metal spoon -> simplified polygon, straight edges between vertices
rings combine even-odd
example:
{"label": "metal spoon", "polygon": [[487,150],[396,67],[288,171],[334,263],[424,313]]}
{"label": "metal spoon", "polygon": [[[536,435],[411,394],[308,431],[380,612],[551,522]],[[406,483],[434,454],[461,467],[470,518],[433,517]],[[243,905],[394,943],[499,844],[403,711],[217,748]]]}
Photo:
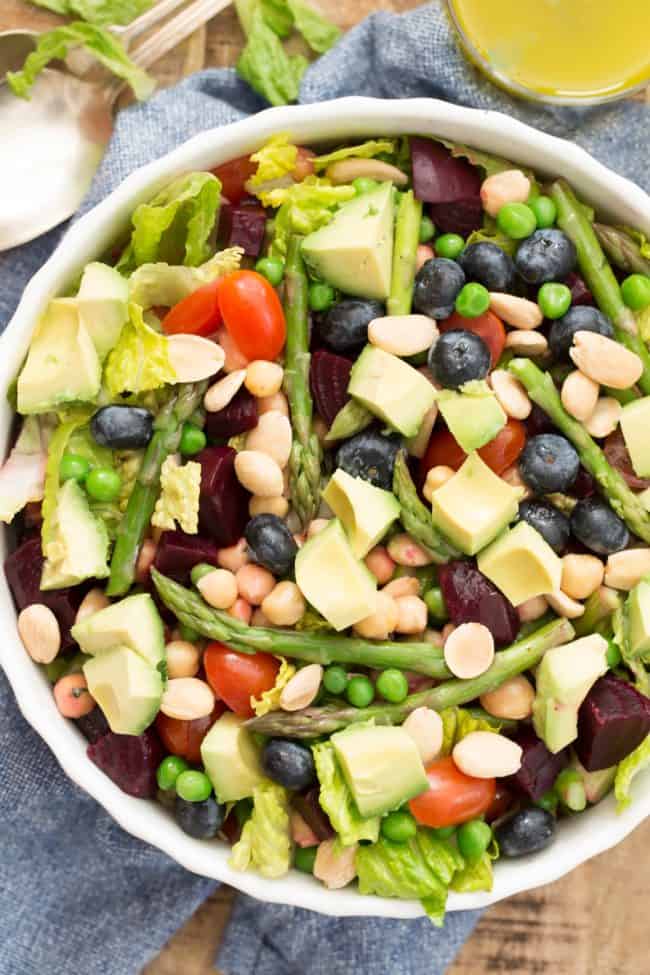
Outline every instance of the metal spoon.
{"label": "metal spoon", "polygon": [[[114,104],[124,84],[120,79],[104,82],[92,82],[64,71],[45,69],[36,81],[29,103],[14,96],[6,84],[0,85],[0,130],[3,134],[0,150],[0,251],[28,241],[52,228],[74,213],[87,191],[112,133]],[[147,68],[228,5],[232,0],[196,0],[156,32],[131,50],[131,57],[142,68]],[[168,12],[178,5],[179,0],[164,0],[142,16],[152,15],[162,7]],[[134,23],[125,29],[130,41],[158,20],[150,17],[146,26],[133,31]]]}

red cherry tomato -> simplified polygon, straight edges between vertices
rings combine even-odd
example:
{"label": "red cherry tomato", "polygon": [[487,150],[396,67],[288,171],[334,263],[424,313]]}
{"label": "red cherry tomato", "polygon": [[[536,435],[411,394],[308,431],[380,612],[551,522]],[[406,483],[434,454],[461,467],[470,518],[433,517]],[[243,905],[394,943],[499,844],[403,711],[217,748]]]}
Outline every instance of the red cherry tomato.
{"label": "red cherry tomato", "polygon": [[[496,474],[501,475],[506,469],[514,464],[525,445],[526,439],[525,426],[519,421],[511,418],[493,440],[480,449],[478,453],[481,458]],[[458,471],[467,456],[450,432],[444,428],[433,433],[426,452],[420,464],[420,475],[423,483],[429,470],[435,466],[444,465]]]}
{"label": "red cherry tomato", "polygon": [[252,162],[248,156],[243,156],[230,161],[218,167],[212,171],[222,184],[222,193],[232,204],[238,204],[246,194],[245,184],[257,170],[257,164]]}
{"label": "red cherry tomato", "polygon": [[465,318],[454,312],[448,319],[437,323],[440,333],[455,329],[462,329],[470,331],[479,336],[487,345],[491,354],[491,369],[495,367],[504,350],[506,338],[506,333],[502,322],[493,312],[487,311],[482,315],[472,318]]}
{"label": "red cherry tomato", "polygon": [[250,697],[260,698],[261,694],[274,686],[281,663],[272,655],[261,652],[250,654],[237,652],[218,642],[213,642],[206,647],[203,660],[207,681],[214,691],[226,704],[231,710],[242,717],[252,717],[254,713],[250,705]]}
{"label": "red cherry tomato", "polygon": [[197,764],[201,763],[200,747],[204,737],[217,719],[226,709],[222,702],[217,702],[211,714],[205,717],[189,721],[171,718],[160,711],[156,719],[156,729],[168,753],[185,758],[190,763]]}
{"label": "red cherry tomato", "polygon": [[218,281],[205,285],[183,299],[170,309],[162,321],[162,329],[167,334],[186,333],[205,337],[211,335],[218,329],[222,322],[221,314],[219,310],[217,289]]}
{"label": "red cherry tomato", "polygon": [[284,314],[278,295],[266,278],[254,271],[241,270],[230,273],[219,280],[218,285],[219,306],[226,328],[239,348],[249,360],[265,359],[275,360],[285,344],[286,326]]}
{"label": "red cherry tomato", "polygon": [[409,809],[419,824],[435,828],[454,826],[482,815],[492,804],[496,790],[496,779],[480,779],[467,776],[458,769],[450,756],[431,763],[426,771],[429,784],[428,790],[410,801]]}

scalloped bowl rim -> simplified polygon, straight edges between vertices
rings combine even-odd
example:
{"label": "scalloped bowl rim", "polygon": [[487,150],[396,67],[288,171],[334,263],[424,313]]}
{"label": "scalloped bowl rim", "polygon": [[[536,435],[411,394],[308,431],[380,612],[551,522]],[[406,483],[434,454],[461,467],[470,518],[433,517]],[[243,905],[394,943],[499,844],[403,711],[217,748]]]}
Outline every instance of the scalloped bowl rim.
{"label": "scalloped bowl rim", "polygon": [[[272,133],[288,131],[300,142],[364,136],[410,134],[436,135],[499,154],[544,173],[564,175],[601,212],[650,233],[650,197],[634,184],[606,168],[574,144],[543,133],[502,114],[465,108],[432,99],[382,100],[352,97],[312,105],[270,109],[250,118],[198,134],[167,155],[133,172],[114,192],[72,226],[50,258],[26,286],[21,302],[0,342],[0,388],[6,390],[22,361],[39,312],[89,260],[95,259],[126,224],[134,207],[176,174],[194,168],[209,168],[258,148]],[[162,806],[127,796],[85,756],[85,742],[76,728],[58,713],[48,683],[25,653],[17,633],[15,611],[3,572],[0,587],[0,616],[5,622],[5,638],[0,643],[0,662],[8,677],[23,715],[49,746],[67,775],[100,803],[126,831],[160,849],[191,872],[225,882],[262,901],[299,906],[330,915],[347,916],[362,915],[406,918],[422,915],[418,903],[362,896],[353,888],[330,892],[315,880],[295,871],[276,881],[229,868],[227,846],[220,843],[208,844],[185,835]],[[650,814],[650,773],[635,782],[633,803],[619,815],[612,796],[581,816],[562,823],[555,844],[535,856],[498,863],[491,893],[449,895],[449,911],[485,907],[509,896],[553,881],[585,861],[617,844]],[[11,409],[5,404],[0,411],[0,436],[5,452],[12,421]],[[8,543],[6,531],[1,541],[3,557]]]}

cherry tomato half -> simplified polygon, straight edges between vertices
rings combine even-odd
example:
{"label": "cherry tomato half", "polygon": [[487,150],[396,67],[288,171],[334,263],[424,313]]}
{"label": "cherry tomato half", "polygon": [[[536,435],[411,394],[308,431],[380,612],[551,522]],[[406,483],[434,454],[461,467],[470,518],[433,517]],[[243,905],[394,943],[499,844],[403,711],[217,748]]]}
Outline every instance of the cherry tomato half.
{"label": "cherry tomato half", "polygon": [[[517,420],[510,418],[495,438],[478,451],[479,456],[496,474],[500,475],[515,462],[525,446],[526,436],[524,424]],[[458,471],[467,456],[450,432],[444,429],[434,431],[420,466],[420,475],[423,483],[429,470],[435,466],[444,465]]]}
{"label": "cherry tomato half", "polygon": [[448,319],[437,323],[440,333],[455,329],[462,329],[470,331],[479,336],[487,345],[491,354],[491,368],[495,368],[504,350],[506,339],[506,333],[502,322],[493,312],[487,311],[482,315],[472,318],[465,318],[454,312]]}
{"label": "cherry tomato half", "polygon": [[247,155],[230,161],[218,167],[212,171],[222,184],[222,195],[233,204],[238,204],[246,194],[245,184],[257,170],[257,164],[251,161]]}
{"label": "cherry tomato half", "polygon": [[496,782],[495,778],[481,779],[467,776],[457,768],[451,756],[433,762],[426,770],[430,789],[409,801],[409,809],[419,824],[435,828],[454,826],[482,815],[492,804],[496,790]]}
{"label": "cherry tomato half", "polygon": [[221,314],[219,310],[217,287],[216,281],[203,286],[183,299],[170,309],[162,320],[162,329],[167,334],[186,333],[206,337],[213,334],[222,323]]}
{"label": "cherry tomato half", "polygon": [[225,276],[218,281],[218,294],[219,306],[226,328],[239,348],[249,360],[265,359],[274,361],[283,348],[286,336],[286,326],[284,314],[278,295],[266,278],[254,271],[240,269]]}
{"label": "cherry tomato half", "polygon": [[156,719],[156,729],[168,753],[185,758],[190,763],[197,764],[201,763],[200,747],[204,737],[210,728],[226,709],[224,704],[217,702],[211,714],[205,717],[189,721],[171,718],[160,711]]}
{"label": "cherry tomato half", "polygon": [[272,655],[261,652],[250,654],[237,652],[218,642],[213,642],[206,647],[203,660],[207,681],[214,691],[226,704],[231,710],[242,717],[252,717],[254,713],[250,705],[250,697],[260,698],[261,694],[274,686],[281,663]]}

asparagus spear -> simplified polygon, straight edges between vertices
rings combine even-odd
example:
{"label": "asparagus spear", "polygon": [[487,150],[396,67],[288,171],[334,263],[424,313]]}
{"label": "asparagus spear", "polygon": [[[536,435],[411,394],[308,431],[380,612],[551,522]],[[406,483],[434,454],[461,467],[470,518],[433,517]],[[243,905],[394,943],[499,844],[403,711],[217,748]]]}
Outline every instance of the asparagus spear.
{"label": "asparagus spear", "polygon": [[309,382],[310,355],[309,350],[308,282],[301,253],[302,238],[294,234],[289,238],[285,277],[285,310],[287,325],[287,334],[285,356],[285,391],[289,400],[294,438],[289,463],[289,470],[292,504],[304,527],[313,518],[318,508],[320,496],[321,454],[320,443],[312,427],[313,404]]}
{"label": "asparagus spear", "polygon": [[410,474],[404,453],[400,452],[397,456],[394,470],[393,491],[401,506],[401,521],[408,533],[421,545],[426,548],[435,562],[441,564],[458,557],[459,553],[448,543],[434,526],[431,513],[420,499]]}
{"label": "asparagus spear", "polygon": [[395,234],[390,295],[387,302],[388,315],[409,315],[411,310],[415,274],[416,258],[422,214],[422,203],[414,198],[413,190],[401,194],[395,225]]}
{"label": "asparagus spear", "polygon": [[355,399],[350,399],[338,412],[325,438],[326,443],[342,439],[346,439],[362,431],[373,422],[374,416],[368,409]]}
{"label": "asparagus spear", "polygon": [[529,359],[516,358],[510,362],[508,368],[525,387],[530,398],[547,414],[558,429],[571,441],[578,452],[582,463],[597,481],[612,507],[634,533],[645,541],[650,543],[650,515],[627,485],[621,474],[609,464],[603,452],[581,424],[565,411],[556,388],[550,375],[543,372]]}
{"label": "asparagus spear", "polygon": [[190,384],[181,384],[158,414],[154,423],[154,432],[145,452],[123,517],[118,528],[110,569],[110,576],[106,592],[110,596],[124,595],[133,583],[135,576],[135,568],[141,544],[152,515],[159,492],[161,468],[166,458],[178,450],[184,422],[192,415],[201,403],[207,386],[206,382]]}
{"label": "asparagus spear", "polygon": [[622,228],[594,223],[594,230],[601,245],[613,263],[628,273],[639,273],[650,275],[650,259],[644,256],[638,243]]}
{"label": "asparagus spear", "polygon": [[565,619],[554,619],[523,640],[496,654],[493,664],[483,675],[472,679],[453,679],[434,687],[409,696],[400,704],[375,704],[365,708],[341,707],[331,705],[318,708],[311,707],[295,712],[272,711],[247,723],[250,729],[265,735],[310,738],[331,734],[353,723],[373,720],[378,724],[401,724],[411,712],[420,707],[427,707],[439,711],[445,708],[463,705],[494,689],[510,678],[536,666],[548,649],[570,641],[574,632],[571,623]]}
{"label": "asparagus spear", "polygon": [[450,672],[446,666],[442,650],[428,643],[420,642],[370,641],[342,636],[274,628],[252,627],[208,606],[199,595],[152,569],[152,578],[163,603],[177,616],[178,620],[208,638],[221,641],[244,653],[264,652],[292,657],[304,661],[326,665],[334,662],[376,668],[399,667],[439,679],[449,678]]}
{"label": "asparagus spear", "polygon": [[611,631],[611,618],[614,612],[622,606],[622,598],[619,592],[606,586],[601,586],[586,601],[584,614],[575,621],[574,625],[577,637],[588,635],[595,631],[600,632],[609,622]]}

